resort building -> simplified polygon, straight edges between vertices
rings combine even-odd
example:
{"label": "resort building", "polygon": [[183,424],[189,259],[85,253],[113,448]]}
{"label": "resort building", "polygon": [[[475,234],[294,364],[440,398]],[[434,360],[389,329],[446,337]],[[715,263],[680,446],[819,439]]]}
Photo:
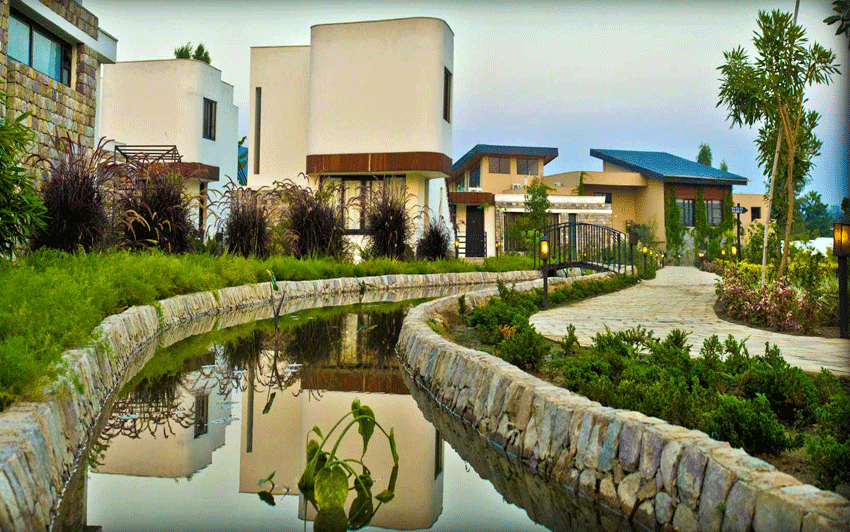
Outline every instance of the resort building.
{"label": "resort building", "polygon": [[[127,159],[161,160],[177,165],[182,175],[187,178],[187,194],[201,199],[231,179],[236,183],[238,171],[238,111],[233,102],[233,85],[222,81],[221,71],[204,62],[193,59],[158,60],[121,62],[104,66],[101,84],[99,135],[114,141],[116,152]],[[199,227],[207,228],[201,208],[199,212]]]}
{"label": "resort building", "polygon": [[366,222],[361,203],[381,180],[390,180],[403,185],[409,195],[408,208],[416,218],[416,236],[430,217],[429,193],[433,179],[444,189],[445,178],[451,176],[453,44],[454,34],[444,21],[432,18],[400,19],[312,26],[309,46],[252,47],[250,62],[250,131],[247,184],[253,189],[272,186],[275,181],[291,180],[314,187],[317,180],[331,179],[342,184],[348,233],[355,244],[361,244]]}
{"label": "resort building", "polygon": [[[551,185],[544,177],[544,167],[559,155],[557,148],[486,145],[478,144],[454,163],[448,194],[451,216],[456,228],[460,256],[471,258],[493,256],[501,252],[525,251],[523,241],[517,237],[516,228],[526,214],[525,199],[528,185],[535,179],[542,179]],[[611,206],[601,197],[581,197],[575,190],[559,186],[549,191],[550,211],[550,223],[583,222],[605,225],[611,224]]]}
{"label": "resort building", "polygon": [[732,200],[734,205],[747,209],[747,212],[740,215],[742,236],[746,234],[753,222],[757,222],[764,224],[766,219],[768,219],[767,204],[764,194],[755,194],[733,193]]}
{"label": "resort building", "polygon": [[656,244],[665,248],[665,200],[673,193],[680,212],[680,219],[684,228],[693,228],[696,223],[695,207],[700,197],[705,205],[708,226],[721,225],[723,214],[732,207],[732,185],[746,185],[747,178],[663,152],[637,151],[602,149],[590,149],[590,155],[603,161],[603,171],[578,171],[545,176],[544,182],[559,191],[567,189],[576,190],[580,187],[585,195],[600,197],[611,207],[611,227],[625,233],[632,224],[645,224],[655,228]]}
{"label": "resort building", "polygon": [[53,159],[58,155],[54,149],[53,136],[69,134],[85,146],[94,147],[97,116],[97,73],[101,64],[114,63],[116,56],[117,40],[99,27],[97,17],[75,0],[4,0],[0,6],[0,88],[6,95],[5,105],[0,101],[0,111],[7,117],[16,117],[25,112],[31,112],[25,123],[35,132],[35,152],[43,157]]}

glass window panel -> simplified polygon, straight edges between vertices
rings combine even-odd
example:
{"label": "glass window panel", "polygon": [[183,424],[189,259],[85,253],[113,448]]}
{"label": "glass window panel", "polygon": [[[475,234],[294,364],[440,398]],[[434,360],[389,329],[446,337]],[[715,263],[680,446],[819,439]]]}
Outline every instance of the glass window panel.
{"label": "glass window panel", "polygon": [[500,169],[502,174],[509,174],[510,172],[510,158],[500,158]]}
{"label": "glass window panel", "polygon": [[62,69],[63,49],[61,44],[37,31],[33,31],[32,56],[32,67],[56,80],[62,81]]}
{"label": "glass window panel", "polygon": [[9,34],[8,41],[8,55],[12,58],[22,63],[29,64],[29,53],[30,25],[11,15],[8,20],[8,30]]}
{"label": "glass window panel", "polygon": [[722,200],[706,200],[707,219],[710,226],[719,226],[722,222]]}
{"label": "glass window panel", "polygon": [[677,206],[680,212],[680,220],[682,225],[688,227],[692,227],[695,225],[694,216],[694,212],[695,200],[681,199],[677,199]]}
{"label": "glass window panel", "polygon": [[469,188],[476,187],[480,187],[480,164],[476,164],[470,169],[469,176]]}

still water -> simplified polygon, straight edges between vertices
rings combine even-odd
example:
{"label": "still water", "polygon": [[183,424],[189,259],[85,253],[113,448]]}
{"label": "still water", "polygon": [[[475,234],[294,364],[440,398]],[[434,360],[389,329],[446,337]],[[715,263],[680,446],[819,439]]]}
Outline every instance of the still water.
{"label": "still water", "polygon": [[[394,430],[400,462],[394,500],[380,507],[365,530],[489,530],[522,531],[553,529],[602,530],[605,516],[591,504],[583,507],[520,465],[498,453],[459,420],[446,413],[409,379],[393,353],[405,312],[414,302],[403,302],[305,310],[281,317],[278,335],[272,320],[262,320],[189,338],[157,352],[146,366],[119,392],[90,455],[86,491],[88,526],[101,526],[103,531],[206,530],[312,530],[316,513],[296,486],[305,466],[306,441],[314,425],[326,432],[350,409],[355,397],[373,409],[377,423]],[[364,457],[378,492],[387,484],[393,464],[387,439],[375,435]],[[339,447],[338,456],[360,458],[363,440],[351,429]],[[261,501],[259,480],[267,477],[274,471],[273,507]]]}

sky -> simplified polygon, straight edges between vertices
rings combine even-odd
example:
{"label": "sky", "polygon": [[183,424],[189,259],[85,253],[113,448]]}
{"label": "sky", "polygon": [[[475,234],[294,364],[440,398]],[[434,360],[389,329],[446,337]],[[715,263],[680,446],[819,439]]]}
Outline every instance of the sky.
{"label": "sky", "polygon": [[[593,148],[662,151],[694,160],[702,143],[710,144],[716,167],[725,159],[730,171],[750,179],[748,187],[735,187],[736,192],[764,193],[764,176],[756,161],[756,128],[730,128],[726,109],[716,107],[723,52],[741,45],[753,54],[752,40],[759,10],[794,10],[794,1],[707,0],[658,2],[542,1],[493,1],[417,2],[397,0],[346,2],[332,1],[106,0],[83,0],[83,5],[99,18],[101,28],[118,38],[117,61],[172,58],[174,49],[188,41],[204,43],[212,55],[212,65],[221,70],[223,80],[234,85],[234,102],[239,108],[239,136],[248,135],[250,46],[309,45],[310,26],[317,24],[421,16],[445,19],[454,32],[453,160],[459,159],[476,144],[493,144],[556,147],[560,155],[545,167],[546,175],[575,170],[602,170],[602,162],[588,155]],[[806,28],[809,39],[835,51],[841,72],[830,85],[808,88],[808,107],[823,115],[815,134],[824,142],[807,188],[821,193],[826,204],[837,204],[850,193],[850,60],[847,36],[835,36],[835,27],[821,22],[832,13],[830,0],[801,0],[798,22]]]}

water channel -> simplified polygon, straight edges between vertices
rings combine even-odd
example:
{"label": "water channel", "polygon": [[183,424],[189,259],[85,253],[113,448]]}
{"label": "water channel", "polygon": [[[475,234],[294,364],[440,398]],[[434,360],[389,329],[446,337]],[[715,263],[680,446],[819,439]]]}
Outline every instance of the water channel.
{"label": "water channel", "polygon": [[[630,530],[627,520],[542,479],[520,463],[498,451],[461,420],[448,413],[408,376],[393,353],[405,314],[416,301],[359,304],[311,309],[309,301],[299,305],[305,309],[282,316],[276,343],[273,319],[262,319],[193,336],[157,350],[148,363],[118,392],[109,412],[104,414],[102,430],[91,448],[82,501],[66,501],[85,516],[87,524],[107,532],[169,530],[313,530],[316,512],[299,491],[297,484],[305,465],[306,440],[313,425],[326,431],[350,408],[355,397],[374,410],[377,422],[394,429],[399,458],[399,470],[394,499],[380,507],[364,530],[380,529],[401,530]],[[393,466],[387,440],[374,437],[364,457],[376,486],[386,486]],[[361,437],[353,430],[338,449],[341,456],[360,456]],[[258,483],[274,471],[273,507],[260,500],[258,493],[269,486]],[[255,311],[248,319],[269,315]],[[176,333],[177,337],[190,335],[192,330]]]}

